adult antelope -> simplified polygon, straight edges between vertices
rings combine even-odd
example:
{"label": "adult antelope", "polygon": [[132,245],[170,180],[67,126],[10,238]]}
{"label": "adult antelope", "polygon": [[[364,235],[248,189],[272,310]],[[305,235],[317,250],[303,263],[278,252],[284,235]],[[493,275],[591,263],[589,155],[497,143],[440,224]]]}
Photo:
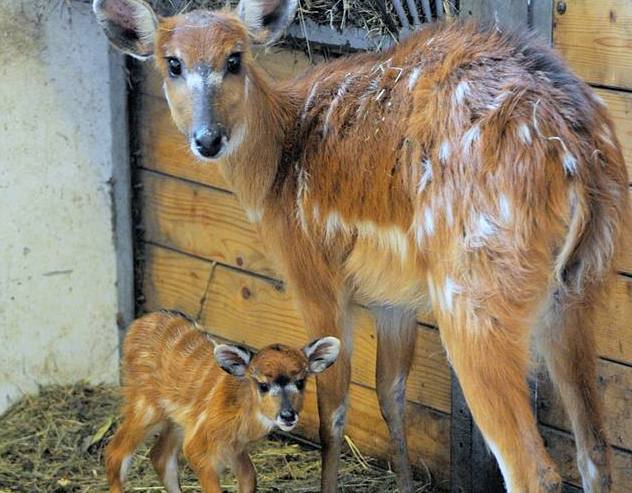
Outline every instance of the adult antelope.
{"label": "adult antelope", "polygon": [[337,336],[343,340],[339,363],[317,380],[323,462],[322,490],[334,492],[350,375],[351,335],[349,303],[354,299],[373,308],[378,326],[377,389],[381,410],[389,428],[400,491],[413,491],[404,426],[405,387],[415,340],[415,310],[431,306],[439,323],[441,336],[474,417],[501,468],[508,491],[549,492],[560,490],[560,478],[537,430],[526,382],[532,346],[542,355],[570,416],[578,448],[578,464],[586,492],[609,491],[609,453],[595,383],[593,313],[610,274],[627,208],[627,176],[621,150],[605,107],[589,87],[576,78],[552,51],[526,36],[460,23],[432,25],[386,52],[351,56],[314,67],[292,82],[271,82],[253,61],[252,45],[275,41],[294,16],[298,0],[242,0],[235,11],[197,12],[161,19],[142,0],[95,0],[96,16],[115,46],[140,59],[154,56],[174,120],[200,161],[218,163],[292,288],[308,332],[312,337]]}

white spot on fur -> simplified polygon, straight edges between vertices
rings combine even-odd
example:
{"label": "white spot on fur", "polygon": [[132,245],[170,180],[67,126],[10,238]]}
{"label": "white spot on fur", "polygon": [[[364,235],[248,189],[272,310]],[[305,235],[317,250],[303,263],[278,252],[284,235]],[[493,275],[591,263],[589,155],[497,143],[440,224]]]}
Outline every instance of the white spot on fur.
{"label": "white spot on fur", "polygon": [[420,76],[422,71],[421,67],[415,67],[411,72],[410,77],[409,75],[407,86],[409,91],[413,90]]}
{"label": "white spot on fur", "polygon": [[341,436],[344,428],[344,424],[346,417],[346,403],[343,403],[333,412],[331,418],[331,422],[332,434],[334,437]]}
{"label": "white spot on fur", "polygon": [[224,145],[224,149],[221,157],[231,156],[241,145],[245,139],[246,131],[245,125],[241,124],[233,131],[230,138]]}
{"label": "white spot on fur", "polygon": [[318,89],[319,84],[317,81],[312,87],[305,102],[305,103],[301,117],[301,121],[304,121],[308,112],[311,107],[317,91]]}
{"label": "white spot on fur", "polygon": [[304,198],[308,191],[308,180],[309,176],[305,169],[306,168],[301,168],[298,175],[297,180],[297,196],[296,200],[297,214],[297,218],[304,232],[307,232],[308,229],[307,220],[305,216],[303,206],[303,202]]}
{"label": "white spot on fur", "polygon": [[254,223],[256,224],[261,222],[263,215],[263,210],[257,208],[251,209],[253,208],[247,208],[246,211],[246,215],[249,221],[249,222]]}
{"label": "white spot on fur", "polygon": [[262,414],[262,413],[258,411],[256,415],[257,420],[262,426],[266,431],[266,433],[273,429],[275,425],[275,421]]}
{"label": "white spot on fur", "polygon": [[334,211],[329,214],[326,219],[325,224],[325,240],[328,241],[333,238],[334,235],[337,231],[346,229],[346,226],[338,212]]}
{"label": "white spot on fur", "polygon": [[519,138],[522,143],[527,144],[531,144],[532,139],[531,136],[531,132],[529,127],[526,123],[522,123],[518,126],[517,131],[517,133]]}
{"label": "white spot on fur", "polygon": [[469,129],[465,132],[462,138],[462,145],[465,158],[469,155],[471,148],[475,142],[479,139],[480,135],[480,129],[477,124]]}
{"label": "white spot on fur", "polygon": [[442,308],[445,312],[450,312],[453,310],[454,302],[454,296],[461,292],[461,289],[449,276],[446,280],[442,290],[439,291],[440,295],[440,304]]}
{"label": "white spot on fur", "polygon": [[445,208],[446,222],[448,226],[453,226],[454,222],[453,208],[451,203],[447,202],[445,206]]}
{"label": "white spot on fur", "polygon": [[204,80],[202,76],[196,72],[191,73],[187,74],[186,79],[187,86],[192,90],[200,90],[204,84]]}
{"label": "white spot on fur", "polygon": [[441,145],[439,151],[439,158],[441,162],[445,164],[449,158],[451,152],[451,148],[450,144],[448,140],[445,140]]}
{"label": "white spot on fur", "polygon": [[501,218],[506,222],[510,222],[512,218],[511,204],[508,198],[505,194],[501,194],[499,200],[499,209]]}
{"label": "white spot on fur", "polygon": [[488,238],[494,234],[497,230],[497,227],[487,214],[482,213],[472,220],[472,230],[466,239],[466,243],[469,247],[476,248],[484,246]]}
{"label": "white spot on fur", "polygon": [[426,159],[421,162],[422,172],[419,180],[417,192],[421,193],[432,180],[432,164],[430,160]]}
{"label": "white spot on fur", "polygon": [[389,249],[400,256],[403,261],[408,257],[408,240],[405,234],[397,227],[393,226],[388,228],[379,229],[377,236],[380,245],[384,248]]}
{"label": "white spot on fur", "polygon": [[466,97],[469,93],[470,87],[468,81],[461,81],[456,87],[453,94],[455,104],[460,105],[464,103]]}
{"label": "white spot on fur", "polygon": [[166,490],[169,493],[181,493],[178,480],[178,469],[177,471],[178,464],[177,459],[178,453],[178,449],[176,448],[173,453],[170,454],[165,465],[163,482]]}
{"label": "white spot on fur", "polygon": [[193,428],[192,433],[190,433],[190,436],[195,436],[197,433],[200,427],[205,423],[208,418],[208,413],[205,409],[198,417]]}
{"label": "white spot on fur", "polygon": [[125,456],[122,461],[120,471],[120,478],[121,482],[124,482],[127,476],[132,461],[133,455],[129,455]]}
{"label": "white spot on fur", "polygon": [[209,87],[217,86],[221,83],[223,79],[223,75],[220,72],[216,71],[211,71],[207,76],[205,82]]}
{"label": "white spot on fur", "polygon": [[433,214],[429,206],[424,209],[424,229],[428,236],[432,236],[434,233],[435,227]]}
{"label": "white spot on fur", "polygon": [[323,127],[323,132],[326,136],[329,130],[329,122],[332,115],[338,105],[346,93],[349,86],[354,77],[354,75],[350,73],[347,73],[344,78],[336,93],[336,95],[330,105],[326,114],[325,121]]}
{"label": "white spot on fur", "polygon": [[495,458],[498,464],[502,474],[508,492],[511,493],[510,489],[513,482],[509,469],[496,445],[492,442],[486,439],[487,444]]}
{"label": "white spot on fur", "polygon": [[600,105],[607,108],[607,105],[604,99],[599,95],[595,92],[593,90],[592,95],[592,97],[595,102]]}
{"label": "white spot on fur", "polygon": [[294,383],[290,383],[285,386],[285,390],[289,393],[299,393],[299,391],[297,387]]}
{"label": "white spot on fur", "polygon": [[577,172],[577,161],[575,157],[569,152],[565,152],[562,159],[563,165],[565,170],[568,175],[575,175]]}
{"label": "white spot on fur", "polygon": [[614,145],[612,137],[612,133],[608,125],[604,124],[602,127],[602,132],[600,136],[602,140],[612,147],[614,147]]}

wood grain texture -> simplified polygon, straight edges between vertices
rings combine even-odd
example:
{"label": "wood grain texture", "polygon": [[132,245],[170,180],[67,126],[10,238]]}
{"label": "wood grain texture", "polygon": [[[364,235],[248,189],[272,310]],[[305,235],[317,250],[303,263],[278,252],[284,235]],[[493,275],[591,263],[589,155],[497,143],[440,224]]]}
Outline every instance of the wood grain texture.
{"label": "wood grain texture", "polygon": [[[541,426],[541,430],[548,450],[560,469],[560,473],[565,480],[576,486],[581,486],[581,481],[576,465],[576,454],[573,438],[567,433],[555,430],[545,426]],[[613,479],[613,484],[611,493],[630,493],[630,485],[632,485],[632,454],[619,450],[615,449],[613,455],[612,473]]]}
{"label": "wood grain texture", "polygon": [[[218,265],[213,270],[212,263],[158,247],[147,245],[146,250],[146,259],[144,292],[146,299],[145,309],[149,311],[161,308],[174,308],[194,316],[199,315],[200,322],[213,333],[224,338],[258,348],[274,342],[282,342],[298,346],[305,344],[308,340],[300,316],[294,307],[290,293],[278,288],[278,284]],[[410,401],[422,404],[446,413],[450,413],[450,376],[448,364],[436,330],[420,326],[417,337],[417,349],[407,389],[407,397]],[[375,388],[375,366],[376,334],[373,319],[366,310],[358,307],[356,313],[356,323],[354,332],[353,381],[368,388]]]}
{"label": "wood grain texture", "polygon": [[621,144],[630,179],[632,180],[632,93],[625,92],[606,89],[595,89],[596,94],[601,97],[605,103],[615,126],[615,132]]}
{"label": "wood grain texture", "polygon": [[630,53],[632,46],[632,4],[629,0],[566,0],[566,11],[562,14],[554,8],[554,20],[553,39],[554,45],[580,77],[590,83],[628,89],[632,88],[632,57]]}
{"label": "wood grain texture", "polygon": [[246,220],[244,212],[234,195],[197,184],[175,179],[148,171],[144,171],[139,175],[142,182],[141,198],[142,208],[142,223],[148,240],[192,254],[266,275],[276,277],[276,273],[266,256],[265,249],[253,225]]}
{"label": "wood grain texture", "polygon": [[[622,365],[608,361],[600,360],[598,364],[598,388],[605,405],[605,423],[609,440],[612,444],[632,451],[632,391],[632,367]],[[542,371],[538,379],[538,420],[542,423],[567,431],[571,430],[570,423],[565,413],[560,400],[552,384]]]}

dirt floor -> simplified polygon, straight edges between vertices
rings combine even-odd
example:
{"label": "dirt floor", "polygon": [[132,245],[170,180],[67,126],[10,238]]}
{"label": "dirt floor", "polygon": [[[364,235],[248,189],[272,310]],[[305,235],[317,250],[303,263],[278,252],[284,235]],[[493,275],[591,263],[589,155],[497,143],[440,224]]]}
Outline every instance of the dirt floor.
{"label": "dirt floor", "polygon": [[[76,385],[43,387],[37,397],[27,397],[18,402],[0,418],[0,493],[15,492],[35,493],[44,492],[105,492],[107,488],[102,462],[103,449],[117,425],[119,400],[117,387]],[[320,466],[319,450],[285,437],[274,437],[256,446],[251,455],[257,471],[260,492],[318,492]],[[344,457],[340,472],[340,484],[342,492],[367,492],[384,493],[396,491],[394,474],[377,466],[372,459],[350,454]],[[127,492],[158,492],[163,491],[148,459],[148,447],[142,447],[137,453],[129,474]],[[182,493],[200,491],[196,480],[187,466],[181,466]],[[222,486],[226,492],[237,491],[233,476],[226,475]],[[429,481],[418,481],[417,492],[431,492]]]}

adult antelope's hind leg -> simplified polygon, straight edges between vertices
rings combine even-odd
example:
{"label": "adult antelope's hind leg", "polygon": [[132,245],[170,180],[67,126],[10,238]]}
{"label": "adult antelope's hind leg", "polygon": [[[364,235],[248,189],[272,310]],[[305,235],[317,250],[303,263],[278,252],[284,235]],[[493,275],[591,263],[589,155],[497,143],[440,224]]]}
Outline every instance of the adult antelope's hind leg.
{"label": "adult antelope's hind leg", "polygon": [[376,316],[377,328],[377,355],[376,378],[377,393],[382,415],[386,422],[389,430],[392,456],[398,480],[398,490],[403,493],[413,492],[412,473],[408,453],[405,420],[405,397],[406,383],[413,357],[416,338],[416,329],[415,312],[399,307],[379,307],[371,309]]}
{"label": "adult antelope's hind leg", "polygon": [[179,431],[174,423],[168,423],[162,431],[150,452],[152,463],[163,485],[168,493],[181,493],[178,475],[178,455],[182,441]]}
{"label": "adult antelope's hind leg", "polygon": [[561,484],[560,477],[545,449],[531,408],[527,380],[529,353],[528,327],[523,320],[488,316],[482,306],[471,301],[466,294],[462,293],[449,300],[443,300],[442,309],[437,310],[441,335],[473,416],[487,443],[498,462],[508,491],[524,493],[551,493],[560,491]]}
{"label": "adult antelope's hind leg", "polygon": [[596,385],[596,357],[593,331],[595,300],[583,300],[583,303],[570,303],[564,307],[564,296],[552,298],[550,305],[543,316],[537,334],[537,348],[544,357],[548,371],[561,396],[563,404],[572,424],[577,448],[577,461],[582,480],[583,488],[586,493],[601,493],[610,491],[611,482],[610,467],[610,451],[603,423],[601,402]]}

